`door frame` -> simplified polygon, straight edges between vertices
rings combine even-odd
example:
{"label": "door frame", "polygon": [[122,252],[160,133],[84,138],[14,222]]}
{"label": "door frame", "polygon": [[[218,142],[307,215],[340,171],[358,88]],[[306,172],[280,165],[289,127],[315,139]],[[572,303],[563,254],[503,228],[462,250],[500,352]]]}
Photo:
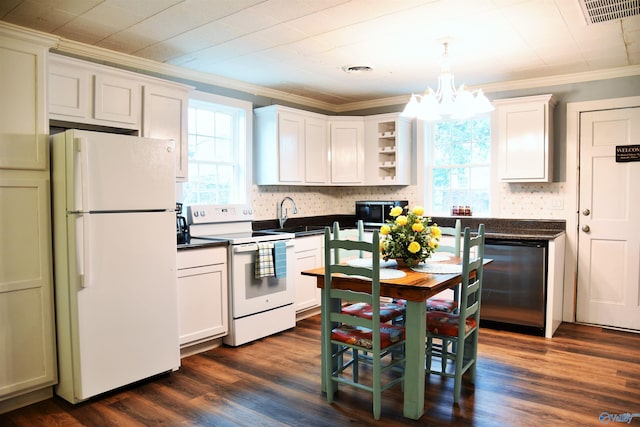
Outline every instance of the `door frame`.
{"label": "door frame", "polygon": [[615,109],[640,106],[640,96],[607,99],[567,103],[566,156],[566,210],[567,214],[566,223],[566,238],[564,277],[563,322],[576,322],[577,286],[578,234],[579,212],[579,173],[578,169],[579,163],[580,139],[580,114],[585,112],[609,109]]}

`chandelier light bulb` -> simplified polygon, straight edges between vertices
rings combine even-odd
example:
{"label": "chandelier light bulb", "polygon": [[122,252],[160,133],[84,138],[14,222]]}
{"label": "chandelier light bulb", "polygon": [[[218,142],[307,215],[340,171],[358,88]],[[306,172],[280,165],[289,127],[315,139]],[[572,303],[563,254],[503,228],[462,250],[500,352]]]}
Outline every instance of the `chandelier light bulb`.
{"label": "chandelier light bulb", "polygon": [[422,95],[412,94],[409,102],[401,114],[406,117],[417,118],[428,121],[438,120],[442,118],[467,119],[479,114],[491,112],[494,108],[481,89],[469,91],[462,85],[456,89],[453,75],[450,71],[450,66],[448,58],[448,43],[443,43],[443,56],[441,64],[441,73],[438,78],[438,88],[435,92],[429,87]]}

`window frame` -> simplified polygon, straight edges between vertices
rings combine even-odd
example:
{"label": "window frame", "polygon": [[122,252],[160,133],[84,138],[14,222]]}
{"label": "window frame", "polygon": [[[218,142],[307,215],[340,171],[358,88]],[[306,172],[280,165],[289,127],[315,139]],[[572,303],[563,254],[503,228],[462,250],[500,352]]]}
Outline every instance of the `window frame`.
{"label": "window frame", "polygon": [[[424,164],[424,182],[423,195],[425,200],[424,204],[427,212],[433,216],[448,217],[452,216],[451,208],[446,212],[442,212],[434,213],[433,207],[434,153],[436,125],[447,122],[458,122],[462,120],[441,120],[434,122],[423,122],[424,154],[423,158]],[[498,202],[496,198],[498,191],[496,183],[497,153],[497,145],[495,141],[495,120],[493,114],[489,113],[473,117],[467,120],[474,120],[481,117],[486,117],[489,121],[489,127],[491,134],[489,140],[490,147],[489,160],[489,184],[487,189],[489,193],[489,211],[486,216],[493,216],[498,208]],[[470,163],[462,165],[467,169],[477,164]],[[476,217],[476,211],[472,214]]]}
{"label": "window frame", "polygon": [[[252,194],[253,172],[252,164],[253,140],[253,105],[251,102],[201,91],[194,90],[189,95],[189,102],[188,109],[194,104],[202,102],[220,105],[224,108],[230,108],[244,111],[244,124],[243,131],[245,135],[245,144],[244,151],[245,157],[244,162],[239,157],[238,164],[243,166],[241,173],[245,177],[244,190],[244,202],[230,203],[221,203],[219,204],[250,206],[252,205]],[[184,199],[183,185],[180,185],[176,192],[179,199]],[[187,129],[187,145],[189,138],[189,129]],[[191,161],[187,158],[187,165]]]}

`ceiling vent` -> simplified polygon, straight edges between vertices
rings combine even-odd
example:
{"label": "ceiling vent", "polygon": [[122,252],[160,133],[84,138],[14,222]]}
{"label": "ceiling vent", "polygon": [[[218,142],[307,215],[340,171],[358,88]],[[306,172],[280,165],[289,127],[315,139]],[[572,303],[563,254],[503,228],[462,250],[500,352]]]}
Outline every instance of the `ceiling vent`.
{"label": "ceiling vent", "polygon": [[640,0],[579,0],[580,5],[588,25],[611,21],[638,15],[640,14]]}

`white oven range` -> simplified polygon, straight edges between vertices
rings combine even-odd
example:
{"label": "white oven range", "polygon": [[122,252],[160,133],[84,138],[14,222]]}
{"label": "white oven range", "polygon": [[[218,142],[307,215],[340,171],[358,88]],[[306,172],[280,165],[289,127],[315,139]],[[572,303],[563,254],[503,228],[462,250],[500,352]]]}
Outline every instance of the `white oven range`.
{"label": "white oven range", "polygon": [[229,242],[227,253],[229,286],[229,334],[222,339],[224,343],[231,346],[237,346],[295,327],[295,310],[294,303],[295,295],[294,278],[287,274],[283,277],[277,278],[273,276],[256,278],[255,265],[258,259],[258,244],[282,241],[286,244],[286,264],[289,273],[294,261],[294,234],[290,233],[256,232],[252,231],[253,210],[249,207],[242,205],[191,205],[186,208],[191,237],[203,239],[224,240]]}

